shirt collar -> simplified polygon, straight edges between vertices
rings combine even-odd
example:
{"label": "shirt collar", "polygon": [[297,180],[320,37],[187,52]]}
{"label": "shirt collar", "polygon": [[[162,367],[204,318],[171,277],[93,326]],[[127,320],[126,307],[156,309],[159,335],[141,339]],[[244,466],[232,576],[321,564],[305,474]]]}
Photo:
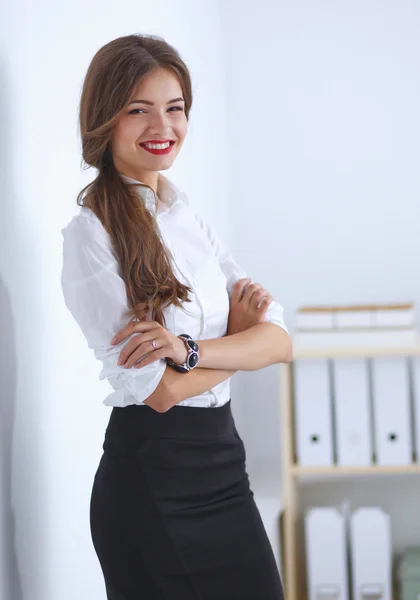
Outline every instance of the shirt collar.
{"label": "shirt collar", "polygon": [[[159,172],[158,177],[157,197],[164,207],[162,212],[173,206],[176,202],[182,198],[185,202],[185,197],[173,183]],[[136,184],[136,191],[139,197],[143,202],[146,207],[151,213],[156,214],[156,198],[154,192],[147,185],[140,181],[129,177],[125,175],[119,174],[126,183]]]}

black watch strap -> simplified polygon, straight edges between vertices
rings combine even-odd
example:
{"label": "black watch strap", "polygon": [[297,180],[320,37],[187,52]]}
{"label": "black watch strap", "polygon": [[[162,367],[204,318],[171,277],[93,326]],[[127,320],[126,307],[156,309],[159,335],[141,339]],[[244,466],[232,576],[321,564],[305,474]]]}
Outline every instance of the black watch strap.
{"label": "black watch strap", "polygon": [[175,363],[170,359],[166,357],[166,363],[177,371],[182,373],[186,373],[193,369],[197,366],[199,358],[199,351],[198,344],[187,334],[180,334],[178,337],[183,340],[186,346],[188,351],[188,355],[186,360],[181,366]]}

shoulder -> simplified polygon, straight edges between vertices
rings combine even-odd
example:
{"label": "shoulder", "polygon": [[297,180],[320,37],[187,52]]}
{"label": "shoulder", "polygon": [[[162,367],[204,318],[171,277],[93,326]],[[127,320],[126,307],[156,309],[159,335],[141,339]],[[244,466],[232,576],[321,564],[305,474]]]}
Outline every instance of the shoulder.
{"label": "shoulder", "polygon": [[60,230],[64,241],[76,240],[79,242],[93,238],[100,238],[105,240],[109,237],[101,222],[92,210],[86,207],[82,206],[77,214],[73,216],[69,222]]}
{"label": "shoulder", "polygon": [[165,202],[170,206],[180,203],[187,206],[189,205],[189,200],[187,194],[182,191],[173,181],[161,173],[159,173],[159,178],[158,189],[161,193],[162,199]]}
{"label": "shoulder", "polygon": [[115,269],[117,261],[110,236],[103,226],[98,217],[89,209],[82,207],[78,214],[74,215],[67,225],[61,229],[62,241],[63,269],[69,279],[75,278],[82,270],[84,275],[95,273],[101,270],[105,267]]}
{"label": "shoulder", "polygon": [[62,275],[61,280],[63,284],[78,284],[93,281],[101,274],[118,272],[118,262],[109,236],[99,219],[89,210],[84,208],[77,215],[73,216],[69,222],[61,231],[63,237],[62,246]]}

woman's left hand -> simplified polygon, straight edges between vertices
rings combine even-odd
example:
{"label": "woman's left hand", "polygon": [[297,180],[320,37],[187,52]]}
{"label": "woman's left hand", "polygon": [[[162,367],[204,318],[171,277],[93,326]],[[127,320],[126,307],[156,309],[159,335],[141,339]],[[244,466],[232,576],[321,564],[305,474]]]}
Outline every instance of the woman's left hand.
{"label": "woman's left hand", "polygon": [[[173,335],[165,328],[158,323],[153,321],[143,321],[139,322],[131,322],[121,329],[111,341],[111,345],[117,345],[125,339],[130,336],[141,333],[141,335],[134,335],[122,350],[119,357],[118,365],[128,368],[132,367],[136,368],[140,368],[162,358],[169,358],[177,364],[183,364],[187,357],[188,352],[184,342],[178,337]],[[154,339],[156,343],[156,348],[154,349],[151,343]]]}

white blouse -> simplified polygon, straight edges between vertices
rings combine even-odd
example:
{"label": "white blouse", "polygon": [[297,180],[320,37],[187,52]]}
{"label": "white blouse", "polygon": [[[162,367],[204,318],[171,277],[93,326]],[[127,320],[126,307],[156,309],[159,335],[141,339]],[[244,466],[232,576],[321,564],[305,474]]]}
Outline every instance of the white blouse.
{"label": "white blouse", "polygon": [[[100,221],[90,209],[81,206],[79,212],[61,231],[63,236],[63,260],[61,283],[66,305],[77,322],[96,358],[103,363],[99,378],[108,380],[114,390],[102,401],[105,405],[122,407],[132,404],[143,404],[157,387],[168,365],[163,358],[141,368],[117,366],[117,361],[121,351],[131,338],[127,338],[115,347],[109,343],[116,333],[127,324],[128,319],[123,316],[128,307],[125,285],[121,276],[120,267],[112,247],[110,238]],[[245,271],[237,264],[214,230],[190,208],[187,198],[167,178],[160,174],[157,194],[134,179],[121,175],[125,181],[135,185],[139,198],[157,221],[159,235],[168,252],[174,273],[178,279],[192,288],[191,301],[184,303],[184,309],[170,305],[163,310],[167,329],[174,335],[188,333],[195,341],[226,336],[231,292],[236,281],[247,276]],[[219,407],[230,400],[230,378],[206,392],[179,402],[182,406]],[[283,318],[283,307],[272,300],[264,318],[287,331]]]}

